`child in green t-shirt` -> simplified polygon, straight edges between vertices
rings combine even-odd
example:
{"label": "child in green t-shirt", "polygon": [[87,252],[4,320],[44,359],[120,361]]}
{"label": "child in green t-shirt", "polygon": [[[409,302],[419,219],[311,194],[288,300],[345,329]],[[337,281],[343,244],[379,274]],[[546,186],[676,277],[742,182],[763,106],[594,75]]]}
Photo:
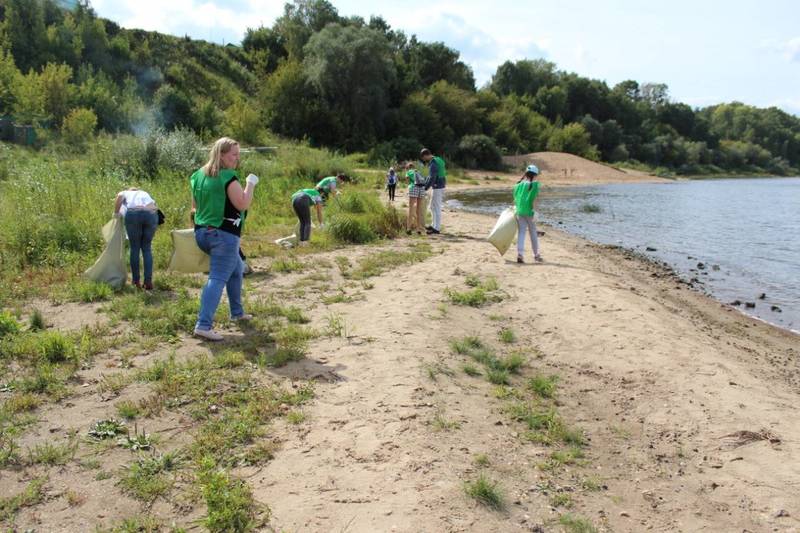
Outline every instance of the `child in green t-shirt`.
{"label": "child in green t-shirt", "polygon": [[537,231],[534,219],[534,205],[539,192],[540,183],[536,179],[540,172],[536,165],[531,164],[526,168],[526,172],[515,186],[513,193],[515,203],[518,226],[518,239],[517,244],[518,252],[517,263],[523,263],[525,232],[529,231],[535,262],[542,263],[543,259],[540,254]]}

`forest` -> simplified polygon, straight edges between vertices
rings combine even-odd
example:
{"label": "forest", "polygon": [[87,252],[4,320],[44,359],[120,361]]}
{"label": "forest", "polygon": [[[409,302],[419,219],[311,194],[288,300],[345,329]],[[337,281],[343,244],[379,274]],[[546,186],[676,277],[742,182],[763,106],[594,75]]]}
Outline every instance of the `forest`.
{"label": "forest", "polygon": [[373,163],[413,158],[424,145],[466,168],[499,169],[502,155],[546,151],[567,152],[616,165],[641,166],[664,174],[745,173],[793,174],[800,166],[800,119],[777,108],[759,108],[735,101],[697,109],[670,98],[668,84],[627,80],[610,87],[606,82],[559,70],[556,64],[539,58],[501,63],[487,85],[478,88],[470,67],[461,60],[459,52],[439,42],[423,42],[391,26],[381,17],[344,16],[327,0],[293,0],[271,27],[249,28],[240,44],[219,44],[123,27],[97,16],[88,0],[0,0],[0,114],[17,124],[34,125],[39,146],[54,141],[81,151],[98,134],[139,133],[154,129],[191,129],[203,138],[226,134],[255,145],[275,135],[346,153],[365,152]]}

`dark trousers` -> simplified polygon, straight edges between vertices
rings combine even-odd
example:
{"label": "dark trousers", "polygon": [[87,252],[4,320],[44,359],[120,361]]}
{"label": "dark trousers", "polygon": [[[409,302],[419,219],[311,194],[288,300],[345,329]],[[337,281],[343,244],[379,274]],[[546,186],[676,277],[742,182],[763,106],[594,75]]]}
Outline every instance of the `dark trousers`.
{"label": "dark trousers", "polygon": [[389,197],[390,201],[394,201],[395,199],[396,184],[389,184],[387,186],[389,193]]}
{"label": "dark trousers", "polygon": [[310,208],[312,201],[310,197],[305,194],[302,194],[293,200],[292,206],[300,222],[300,235],[298,235],[300,241],[308,241],[310,237],[311,225],[311,215]]}

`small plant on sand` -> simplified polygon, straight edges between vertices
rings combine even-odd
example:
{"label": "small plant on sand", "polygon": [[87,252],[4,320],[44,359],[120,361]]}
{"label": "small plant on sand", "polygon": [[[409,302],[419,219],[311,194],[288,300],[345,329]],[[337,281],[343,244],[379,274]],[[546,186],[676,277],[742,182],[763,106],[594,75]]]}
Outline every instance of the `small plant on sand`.
{"label": "small plant on sand", "polygon": [[44,443],[37,445],[28,451],[28,464],[32,465],[43,464],[52,466],[63,465],[73,458],[77,447],[77,441],[74,440],[63,444]]}
{"label": "small plant on sand", "polygon": [[476,466],[483,467],[489,466],[490,462],[489,458],[487,454],[481,453],[482,454],[477,454],[474,459],[474,464],[475,462]]}
{"label": "small plant on sand", "polygon": [[570,494],[561,492],[563,493],[555,493],[550,499],[550,503],[552,507],[557,507],[572,508],[573,504],[572,498]]}
{"label": "small plant on sand", "polygon": [[441,410],[437,410],[431,423],[434,429],[438,431],[449,431],[460,428],[460,423],[457,421],[447,419],[445,415]]}
{"label": "small plant on sand", "polygon": [[124,423],[113,418],[96,421],[91,427],[88,433],[89,437],[96,440],[103,440],[112,438],[129,433]]}
{"label": "small plant on sand", "polygon": [[133,436],[129,433],[122,437],[117,441],[120,446],[135,452],[138,451],[147,451],[152,450],[154,444],[152,436],[147,434],[143,428],[141,433],[138,432],[138,427],[135,426]]}
{"label": "small plant on sand", "polygon": [[480,370],[474,365],[470,363],[465,363],[461,366],[464,373],[472,377],[480,376],[481,374]]}
{"label": "small plant on sand", "polygon": [[325,332],[328,337],[347,337],[347,325],[343,316],[336,313],[332,313],[327,316],[327,325],[325,329]]}
{"label": "small plant on sand", "polygon": [[145,502],[151,502],[157,497],[169,491],[174,481],[167,474],[177,469],[180,461],[178,455],[174,453],[157,456],[142,457],[127,467],[127,472],[120,481],[122,488],[136,498]]}
{"label": "small plant on sand", "polygon": [[473,498],[479,503],[494,510],[502,510],[504,507],[504,501],[503,496],[496,482],[492,481],[483,474],[480,474],[476,480],[464,483],[464,489],[467,495]]}
{"label": "small plant on sand", "polygon": [[204,521],[205,525],[211,533],[224,532],[242,532],[254,530],[269,516],[269,510],[258,506],[247,483],[242,480],[233,477],[227,472],[214,469],[210,464],[206,464],[200,475],[200,480],[202,484],[202,492],[206,502],[208,514]]}
{"label": "small plant on sand", "polygon": [[13,518],[19,510],[25,507],[31,507],[41,502],[44,496],[43,487],[47,480],[46,478],[36,478],[27,485],[23,491],[14,496],[0,498],[0,522],[8,523],[7,521]]}
{"label": "small plant on sand", "polygon": [[542,398],[550,399],[555,397],[556,391],[556,385],[559,377],[555,375],[546,376],[538,374],[528,380],[527,386],[530,391]]}
{"label": "small plant on sand", "polygon": [[559,518],[559,522],[564,528],[567,533],[596,533],[597,530],[588,519],[568,513],[568,514],[563,515]]}
{"label": "small plant on sand", "polygon": [[46,329],[46,323],[41,311],[36,307],[32,312],[29,321],[29,327],[31,331],[41,331]]}
{"label": "small plant on sand", "polygon": [[498,336],[501,342],[508,344],[514,343],[516,340],[516,335],[512,328],[504,328],[499,331]]}
{"label": "small plant on sand", "polygon": [[306,266],[303,263],[293,257],[286,257],[284,258],[279,258],[272,262],[270,269],[275,272],[282,273],[302,272]]}
{"label": "small plant on sand", "polygon": [[68,288],[68,296],[70,300],[87,303],[110,300],[113,295],[113,290],[111,286],[105,283],[80,279],[71,283]]}
{"label": "small plant on sand", "polygon": [[297,425],[305,421],[306,415],[301,411],[289,411],[286,415],[286,419],[289,424]]}
{"label": "small plant on sand", "polygon": [[487,377],[488,381],[496,385],[505,385],[509,383],[510,375],[508,371],[504,369],[492,368],[487,369]]}

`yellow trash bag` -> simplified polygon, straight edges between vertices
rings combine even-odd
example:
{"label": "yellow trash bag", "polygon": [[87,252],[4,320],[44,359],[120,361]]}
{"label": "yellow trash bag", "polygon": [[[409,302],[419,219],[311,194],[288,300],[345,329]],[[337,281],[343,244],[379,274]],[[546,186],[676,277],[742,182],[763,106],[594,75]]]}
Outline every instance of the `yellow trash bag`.
{"label": "yellow trash bag", "polygon": [[495,246],[501,255],[504,255],[512,243],[517,232],[517,223],[515,213],[515,207],[512,206],[504,210],[499,217],[494,227],[487,238],[490,243]]}
{"label": "yellow trash bag", "polygon": [[102,229],[102,236],[107,245],[94,265],[84,272],[84,276],[89,280],[108,283],[115,289],[121,289],[125,284],[127,277],[127,268],[125,263],[124,252],[125,231],[123,218],[114,216]]}
{"label": "yellow trash bag", "polygon": [[186,273],[208,273],[210,266],[210,256],[201,250],[197,245],[195,238],[194,229],[171,230],[171,235],[173,247],[173,251],[168,268],[171,270]]}

